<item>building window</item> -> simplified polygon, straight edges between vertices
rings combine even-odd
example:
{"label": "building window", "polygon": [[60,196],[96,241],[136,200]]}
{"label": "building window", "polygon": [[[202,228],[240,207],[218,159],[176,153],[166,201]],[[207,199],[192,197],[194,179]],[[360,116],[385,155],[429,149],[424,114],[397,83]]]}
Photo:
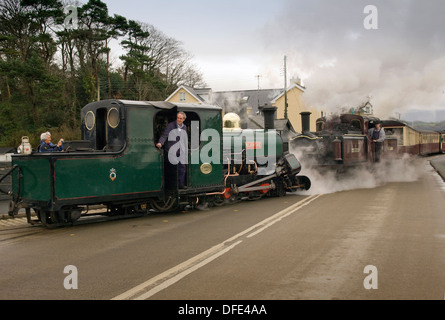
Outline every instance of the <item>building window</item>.
{"label": "building window", "polygon": [[185,102],[186,100],[186,93],[184,92],[180,92],[180,102]]}

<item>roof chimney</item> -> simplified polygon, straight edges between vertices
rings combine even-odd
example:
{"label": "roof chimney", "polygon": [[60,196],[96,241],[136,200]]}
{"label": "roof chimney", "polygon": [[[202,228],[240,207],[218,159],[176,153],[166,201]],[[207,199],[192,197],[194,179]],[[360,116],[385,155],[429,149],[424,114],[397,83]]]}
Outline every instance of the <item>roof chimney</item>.
{"label": "roof chimney", "polygon": [[310,132],[310,120],[311,112],[301,112],[300,115],[301,115],[302,125],[302,131],[303,133]]}
{"label": "roof chimney", "polygon": [[276,114],[277,107],[271,106],[267,104],[264,105],[264,106],[257,108],[263,113],[264,117],[264,129],[267,130],[271,130],[275,129],[274,122],[276,117],[275,113]]}

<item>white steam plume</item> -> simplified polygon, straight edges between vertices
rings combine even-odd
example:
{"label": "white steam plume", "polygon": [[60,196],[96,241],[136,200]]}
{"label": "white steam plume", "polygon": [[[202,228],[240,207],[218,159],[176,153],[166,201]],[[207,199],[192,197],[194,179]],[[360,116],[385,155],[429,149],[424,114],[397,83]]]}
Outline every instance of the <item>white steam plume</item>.
{"label": "white steam plume", "polygon": [[288,57],[289,73],[301,76],[307,88],[305,95],[307,102],[327,112],[338,112],[339,107],[356,107],[367,100],[367,96],[372,96],[375,114],[382,119],[412,109],[436,109],[445,107],[445,34],[445,20],[443,16],[445,9],[445,1],[439,0],[420,1],[410,0],[375,0],[371,2],[378,10],[378,30],[366,30],[362,22],[368,16],[363,11],[370,1],[358,0],[317,0],[311,1],[289,0],[284,7],[283,13],[274,20],[269,22],[262,31],[267,51],[284,52]]}
{"label": "white steam plume", "polygon": [[371,170],[363,166],[350,167],[347,171],[337,174],[336,170],[329,170],[318,167],[314,162],[305,158],[306,148],[291,148],[290,152],[296,155],[302,165],[302,170],[299,175],[307,176],[311,181],[311,189],[304,192],[299,191],[298,193],[311,195],[320,194],[327,194],[350,190],[361,189],[370,189],[379,187],[392,182],[413,182],[418,180],[425,171],[424,167],[421,164],[422,159],[405,154],[401,158],[391,159],[384,159],[379,163],[375,164]]}

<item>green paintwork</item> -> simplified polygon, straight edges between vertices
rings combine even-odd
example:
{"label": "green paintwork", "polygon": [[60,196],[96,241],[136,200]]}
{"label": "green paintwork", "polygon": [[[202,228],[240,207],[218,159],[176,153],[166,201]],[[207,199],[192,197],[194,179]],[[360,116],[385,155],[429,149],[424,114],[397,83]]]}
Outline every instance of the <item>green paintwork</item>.
{"label": "green paintwork", "polygon": [[[206,130],[212,130],[217,136],[215,141],[209,139],[200,143],[199,150],[192,150],[189,159],[188,175],[189,187],[194,188],[198,188],[212,186],[218,186],[223,184],[223,164],[221,160],[222,152],[222,115],[220,110],[201,110],[199,114],[201,126],[200,130],[201,134]],[[213,170],[208,174],[201,173],[202,160],[213,155],[213,151],[219,155],[215,161],[205,162],[210,164]],[[211,149],[212,154],[209,153]]]}
{"label": "green paintwork", "polygon": [[[13,163],[18,165],[22,173],[20,198],[29,203],[40,202],[46,202],[49,208],[57,205],[58,201],[68,201],[72,203],[82,204],[85,199],[102,199],[106,196],[109,202],[115,196],[147,197],[147,193],[153,193],[158,194],[163,191],[163,153],[155,147],[153,124],[157,113],[166,111],[152,106],[140,104],[127,105],[121,104],[112,104],[125,110],[126,136],[126,147],[120,152],[115,153],[105,152],[82,152],[42,154],[35,153],[29,156],[13,156]],[[195,163],[190,162],[188,167],[189,183],[189,189],[219,186],[223,185],[223,161],[212,163],[212,170],[208,175],[201,172],[202,159],[198,156],[199,162]],[[212,128],[219,136],[219,144],[216,149],[220,159],[222,152],[222,117],[220,108],[205,108],[198,110],[189,106],[178,106],[178,110],[198,113],[200,121],[200,132]],[[13,192],[18,193],[18,174],[13,174]],[[199,154],[208,147],[210,142],[205,141],[200,144]]]}
{"label": "green paintwork", "polygon": [[283,141],[277,132],[273,130],[251,130],[247,130],[231,132],[224,132],[224,154],[234,153],[238,153],[245,149],[246,155],[252,158],[265,157],[279,157],[283,155]]}
{"label": "green paintwork", "polygon": [[57,199],[68,199],[86,197],[100,197],[112,195],[120,195],[159,191],[162,185],[162,160],[160,152],[156,149],[153,139],[153,132],[150,125],[154,114],[154,109],[128,108],[127,113],[128,128],[127,137],[128,148],[122,155],[109,157],[103,156],[80,158],[58,159],[55,164],[55,194]]}
{"label": "green paintwork", "polygon": [[[20,190],[22,198],[38,201],[42,201],[49,202],[51,198],[51,173],[50,162],[48,158],[36,158],[25,156],[14,156],[12,164],[20,166],[20,172],[22,176]],[[18,194],[18,179],[19,171],[15,170],[12,176],[13,193]]]}

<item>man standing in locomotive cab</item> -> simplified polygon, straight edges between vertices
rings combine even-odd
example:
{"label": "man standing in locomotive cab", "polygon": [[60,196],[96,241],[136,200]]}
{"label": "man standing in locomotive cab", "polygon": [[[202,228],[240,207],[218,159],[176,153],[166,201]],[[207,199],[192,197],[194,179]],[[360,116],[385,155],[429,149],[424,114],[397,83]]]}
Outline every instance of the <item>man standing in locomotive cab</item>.
{"label": "man standing in locomotive cab", "polygon": [[183,112],[178,112],[176,121],[170,122],[164,130],[156,146],[160,149],[165,145],[165,150],[168,156],[170,164],[177,165],[178,171],[178,186],[180,190],[186,188],[186,180],[187,166],[186,168],[188,153],[188,141],[187,128],[184,122],[186,119],[186,114]]}
{"label": "man standing in locomotive cab", "polygon": [[56,152],[63,151],[63,145],[62,145],[64,141],[63,139],[60,139],[57,145],[54,145],[51,141],[51,136],[50,132],[46,132],[42,134],[41,135],[41,143],[38,148],[38,152]]}
{"label": "man standing in locomotive cab", "polygon": [[384,130],[381,126],[381,122],[379,121],[374,122],[375,126],[375,127],[370,129],[369,132],[369,136],[371,140],[374,144],[375,157],[375,161],[376,163],[380,162],[381,154],[383,150],[383,144],[386,138],[386,134]]}

